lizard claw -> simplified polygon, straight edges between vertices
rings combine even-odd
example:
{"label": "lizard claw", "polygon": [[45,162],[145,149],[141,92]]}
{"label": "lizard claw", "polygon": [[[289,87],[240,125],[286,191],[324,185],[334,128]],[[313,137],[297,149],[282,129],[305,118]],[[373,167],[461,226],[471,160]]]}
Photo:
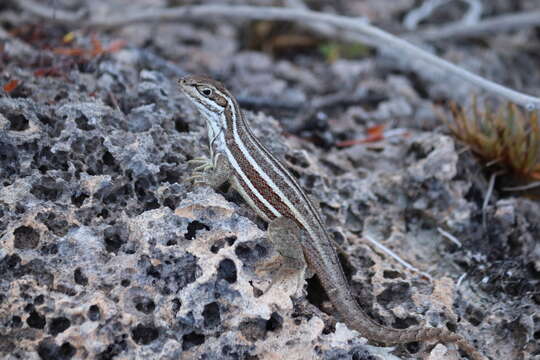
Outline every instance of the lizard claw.
{"label": "lizard claw", "polygon": [[198,165],[193,170],[192,175],[185,179],[186,182],[192,182],[195,184],[208,184],[207,180],[208,172],[214,168],[213,162],[209,159],[205,157],[197,157],[199,158],[194,158],[188,161],[188,164]]}
{"label": "lizard claw", "polygon": [[206,184],[206,180],[205,179],[206,177],[204,173],[200,172],[194,172],[194,173],[183,181],[188,182],[192,182],[195,184]]}
{"label": "lizard claw", "polygon": [[208,158],[204,157],[197,157],[187,161],[188,164],[204,164],[209,162],[210,160]]}
{"label": "lizard claw", "polygon": [[203,172],[212,169],[214,167],[213,164],[209,163],[205,163],[195,168],[194,167],[194,172]]}

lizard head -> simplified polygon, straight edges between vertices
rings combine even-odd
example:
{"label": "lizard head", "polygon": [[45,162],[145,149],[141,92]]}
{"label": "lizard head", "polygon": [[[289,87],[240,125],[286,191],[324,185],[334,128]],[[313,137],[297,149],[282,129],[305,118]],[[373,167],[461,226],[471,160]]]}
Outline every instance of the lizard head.
{"label": "lizard head", "polygon": [[206,121],[208,129],[209,138],[219,146],[222,140],[220,135],[224,134],[227,128],[227,121],[224,110],[229,109],[229,113],[233,113],[235,108],[237,108],[236,101],[227,89],[218,81],[202,76],[188,76],[183,78],[179,79],[178,83],[181,89],[196,107]]}
{"label": "lizard head", "polygon": [[178,82],[180,87],[183,91],[203,115],[212,114],[221,114],[227,106],[235,104],[230,104],[233,98],[227,89],[219,82],[209,78],[201,76],[188,76],[178,80]]}

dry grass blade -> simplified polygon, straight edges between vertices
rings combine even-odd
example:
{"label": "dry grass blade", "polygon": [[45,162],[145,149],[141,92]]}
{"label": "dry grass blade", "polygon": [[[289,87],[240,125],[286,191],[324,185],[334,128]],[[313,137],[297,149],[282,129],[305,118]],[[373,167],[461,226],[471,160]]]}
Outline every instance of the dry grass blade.
{"label": "dry grass blade", "polygon": [[486,104],[480,107],[475,98],[470,109],[465,109],[455,104],[451,104],[451,110],[453,117],[453,121],[449,121],[448,125],[453,134],[473,151],[487,162],[496,162],[526,180],[540,180],[540,131],[538,111],[527,112],[511,102],[494,109]]}

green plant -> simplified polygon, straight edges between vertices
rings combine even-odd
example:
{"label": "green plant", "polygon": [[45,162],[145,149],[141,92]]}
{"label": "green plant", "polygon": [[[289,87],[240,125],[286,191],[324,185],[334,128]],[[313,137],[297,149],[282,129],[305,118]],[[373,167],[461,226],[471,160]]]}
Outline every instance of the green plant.
{"label": "green plant", "polygon": [[472,151],[488,162],[495,162],[512,171],[529,179],[540,180],[540,127],[538,122],[539,118],[537,111],[528,112],[519,108],[516,104],[510,103],[498,107],[495,111],[485,103],[482,110],[480,109],[475,98],[472,107],[469,111],[455,104],[450,105],[454,121],[448,123],[449,128],[456,137],[470,147]]}
{"label": "green plant", "polygon": [[370,52],[369,48],[364,45],[360,43],[345,43],[332,41],[328,41],[323,43],[319,45],[319,52],[323,55],[327,62],[333,62],[341,58],[348,59],[357,59],[362,58],[368,56]]}

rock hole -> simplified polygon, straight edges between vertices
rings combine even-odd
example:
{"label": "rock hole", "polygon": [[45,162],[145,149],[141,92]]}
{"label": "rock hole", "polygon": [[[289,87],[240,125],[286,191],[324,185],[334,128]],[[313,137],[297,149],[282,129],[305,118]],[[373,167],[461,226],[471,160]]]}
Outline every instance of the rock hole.
{"label": "rock hole", "polygon": [[18,328],[22,327],[22,319],[18,316],[14,315],[13,317],[12,315],[10,327],[14,328]]}
{"label": "rock hole", "polygon": [[230,246],[234,245],[235,241],[236,243],[237,237],[235,236],[229,236],[231,237],[227,237],[225,240],[228,244]]}
{"label": "rock hole", "polygon": [[49,333],[54,336],[55,336],[60,333],[61,333],[67,329],[71,326],[71,324],[70,320],[64,317],[58,317],[52,319],[49,326]]}
{"label": "rock hole", "polygon": [[390,279],[403,278],[403,276],[400,272],[392,270],[384,270],[383,273],[383,277],[387,279]]}
{"label": "rock hole", "polygon": [[196,236],[196,232],[199,230],[210,230],[210,227],[196,220],[189,223],[187,228],[187,232],[183,235],[186,240],[193,240]]}
{"label": "rock hole", "polygon": [[95,126],[91,125],[89,122],[88,118],[83,114],[82,114],[76,118],[75,121],[78,128],[84,131],[88,131],[96,129],[95,128]]}
{"label": "rock hole", "polygon": [[160,180],[160,182],[167,182],[171,184],[178,182],[182,175],[181,169],[176,166],[176,165],[165,164],[161,166],[160,165],[160,170],[158,176]]}
{"label": "rock hole", "polygon": [[402,304],[406,302],[410,299],[410,292],[409,294],[410,285],[405,282],[398,282],[396,283],[384,284],[389,286],[378,295],[377,296],[377,301],[383,306],[388,306],[392,303],[393,304]]}
{"label": "rock hole", "polygon": [[99,307],[96,305],[91,305],[89,308],[87,315],[90,320],[92,321],[96,321],[100,320],[101,316],[101,312]]}
{"label": "rock hole", "polygon": [[21,258],[16,254],[6,256],[3,260],[2,258],[2,262],[6,261],[7,267],[9,269],[13,270],[19,267],[19,266],[21,262]]}
{"label": "rock hole", "polygon": [[45,316],[42,315],[36,311],[32,311],[26,321],[29,327],[37,329],[42,329],[44,328],[46,324],[46,320]]}
{"label": "rock hole", "polygon": [[33,185],[30,191],[33,195],[42,200],[55,202],[59,197],[62,191],[62,186],[59,184],[57,184],[54,178],[47,176],[48,177],[43,177],[39,183]]}
{"label": "rock hole", "polygon": [[418,353],[418,352],[420,349],[420,344],[417,342],[413,342],[406,344],[406,348],[409,353],[413,354]]}
{"label": "rock hole", "polygon": [[123,245],[127,242],[124,238],[124,231],[121,225],[116,225],[107,228],[104,232],[104,237],[105,247],[108,252],[112,252],[117,253]]}
{"label": "rock hole", "polygon": [[83,204],[84,202],[89,196],[83,193],[76,193],[71,197],[71,201],[75,206],[80,208]]}
{"label": "rock hole", "polygon": [[276,312],[272,312],[270,319],[266,322],[266,330],[269,331],[273,331],[280,330],[282,327],[283,322],[283,318]]}
{"label": "rock hole", "polygon": [[242,335],[248,340],[252,342],[266,338],[266,332],[267,334],[266,325],[267,322],[263,319],[259,318],[250,319],[244,320],[239,324],[239,329]]}
{"label": "rock hole", "polygon": [[54,98],[55,102],[60,102],[60,101],[68,98],[69,96],[67,91],[65,90],[60,90],[55,96]]}
{"label": "rock hole", "polygon": [[218,279],[223,279],[230,283],[235,283],[237,280],[237,272],[235,264],[231,259],[223,259],[219,264],[218,268],[218,272],[217,275]]}
{"label": "rock hole", "polygon": [[140,345],[145,345],[149,344],[154,341],[159,337],[159,330],[152,326],[146,326],[139,323],[132,331],[132,337],[135,342]]}
{"label": "rock hole", "polygon": [[156,306],[153,300],[147,297],[140,296],[136,296],[133,300],[135,304],[135,308],[139,311],[143,313],[148,314],[152,313],[155,309]]}
{"label": "rock hole", "polygon": [[178,117],[174,119],[174,122],[176,131],[183,133],[185,132],[189,132],[189,124],[182,118]]}
{"label": "rock hole", "polygon": [[166,206],[172,210],[175,210],[176,206],[176,205],[178,202],[178,200],[173,197],[168,197],[163,200],[163,205]]}
{"label": "rock hole", "polygon": [[106,349],[102,352],[97,355],[97,360],[112,360],[127,349],[127,343],[125,339],[125,333],[121,336],[116,336],[114,343],[108,345]]}
{"label": "rock hole", "polygon": [[313,304],[319,308],[321,308],[324,301],[328,300],[328,297],[317,275],[316,275],[311,278],[307,279],[307,300],[312,304]]}
{"label": "rock hole", "polygon": [[58,248],[57,244],[46,244],[40,248],[40,253],[43,255],[56,255],[58,252]]}
{"label": "rock hole", "polygon": [[102,157],[102,160],[104,164],[111,167],[115,167],[116,166],[116,162],[113,156],[109,151],[105,151],[105,152]]}
{"label": "rock hole", "polygon": [[411,316],[407,316],[409,317],[401,318],[396,318],[393,323],[392,326],[398,329],[406,329],[410,327],[413,327],[418,325],[418,321],[413,317]]}
{"label": "rock hole", "polygon": [[219,239],[210,247],[210,251],[215,254],[216,254],[220,251],[219,250],[223,248],[225,244],[225,242],[223,239]]}
{"label": "rock hole", "polygon": [[105,247],[108,252],[112,252],[117,253],[120,248],[124,242],[122,240],[118,234],[111,234],[113,235],[106,236],[104,242],[105,240]]}
{"label": "rock hole", "polygon": [[161,278],[161,274],[157,267],[153,265],[150,265],[147,269],[147,275],[151,276],[157,279],[159,279]]}
{"label": "rock hole", "polygon": [[15,229],[13,233],[14,237],[14,247],[18,249],[33,249],[37,247],[39,243],[40,238],[39,234],[36,230],[31,227],[27,226],[21,226]]}
{"label": "rock hole", "polygon": [[37,351],[38,354],[42,360],[67,360],[72,358],[76,353],[76,349],[69,342],[65,342],[60,346],[56,345],[51,339],[45,339],[38,344]]}
{"label": "rock hole", "polygon": [[214,302],[211,303],[207,304],[206,304],[202,313],[202,315],[204,319],[204,325],[205,327],[210,329],[214,328],[219,325],[220,321],[221,323],[220,311],[218,303]]}
{"label": "rock hole", "polygon": [[483,321],[485,317],[485,316],[481,310],[469,305],[466,309],[465,312],[465,316],[470,323],[474,326],[479,326]]}
{"label": "rock hole", "polygon": [[184,335],[182,339],[183,339],[182,348],[185,352],[186,351],[196,346],[203,344],[205,340],[205,336],[202,334],[201,334],[193,332]]}
{"label": "rock hole", "polygon": [[245,264],[253,264],[257,262],[268,254],[268,249],[260,244],[256,242],[252,241],[248,241],[237,245],[235,249],[235,253],[238,258]]}
{"label": "rock hole", "polygon": [[19,166],[18,163],[18,152],[16,147],[11,144],[4,143],[0,143],[0,165],[2,169],[4,169],[6,174],[17,174]]}
{"label": "rock hole", "polygon": [[57,236],[61,237],[66,235],[68,231],[68,223],[62,215],[58,216],[53,212],[46,212],[44,213],[40,213],[37,215],[37,219],[47,226],[48,230],[49,230]]}
{"label": "rock hole", "polygon": [[75,269],[74,274],[74,279],[77,284],[84,286],[88,285],[88,278],[85,276],[80,267],[79,267]]}
{"label": "rock hole", "polygon": [[172,312],[175,314],[179,311],[182,305],[180,299],[176,298],[172,300],[173,305],[172,306]]}
{"label": "rock hole", "polygon": [[10,124],[9,129],[9,130],[14,131],[23,131],[28,129],[29,127],[29,120],[22,114],[7,114],[6,116]]}

